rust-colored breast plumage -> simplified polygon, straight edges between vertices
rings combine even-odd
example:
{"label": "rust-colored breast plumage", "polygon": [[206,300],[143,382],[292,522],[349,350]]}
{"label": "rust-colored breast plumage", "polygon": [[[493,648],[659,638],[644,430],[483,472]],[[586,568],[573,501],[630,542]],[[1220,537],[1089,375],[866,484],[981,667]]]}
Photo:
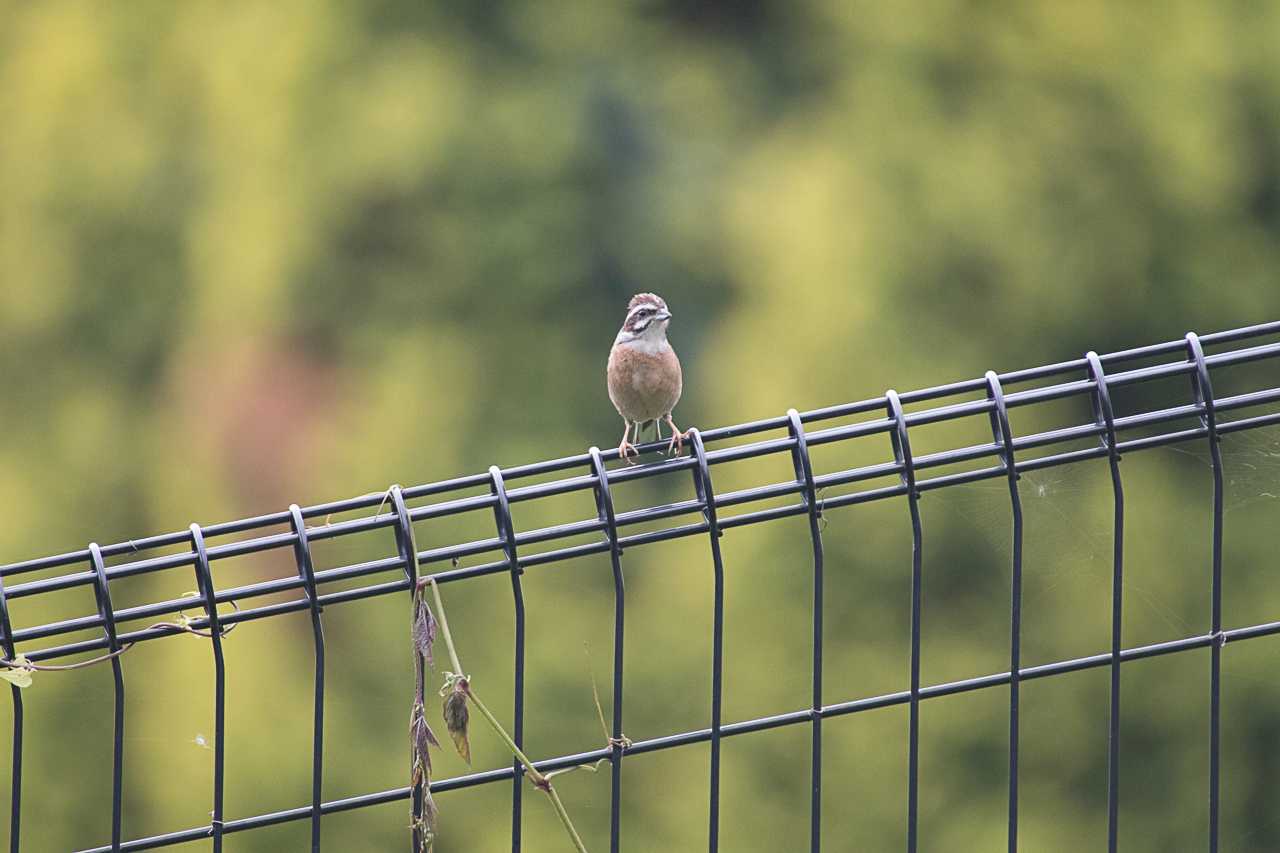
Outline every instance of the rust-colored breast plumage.
{"label": "rust-colored breast plumage", "polygon": [[648,352],[638,347],[622,345],[614,347],[610,355],[607,372],[609,396],[620,414],[628,421],[644,421],[658,419],[670,413],[680,398],[682,387],[682,376],[680,362],[673,349],[668,346],[656,352]]}

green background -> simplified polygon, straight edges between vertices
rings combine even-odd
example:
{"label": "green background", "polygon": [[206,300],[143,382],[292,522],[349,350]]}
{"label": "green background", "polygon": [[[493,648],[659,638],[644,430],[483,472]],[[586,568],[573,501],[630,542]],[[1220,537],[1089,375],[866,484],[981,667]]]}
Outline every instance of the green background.
{"label": "green background", "polygon": [[[0,554],[4,562],[348,496],[615,445],[620,426],[604,391],[603,363],[630,294],[651,289],[668,299],[686,384],[676,421],[707,428],[1069,358],[1280,318],[1280,6],[1250,2],[586,2],[5,2],[0,7]],[[1125,665],[1121,833],[1124,851],[1202,850],[1207,844],[1207,650]],[[127,654],[126,838],[207,824],[211,790],[212,664],[206,641],[176,637]],[[993,481],[924,497],[924,680],[927,685],[1008,668],[1008,493]],[[1111,486],[1103,463],[1028,476],[1024,663],[1032,665],[1109,648]],[[804,708],[809,700],[810,553],[806,521],[796,518],[727,534],[726,721]],[[708,724],[711,568],[705,536],[628,550],[627,735],[641,740]],[[228,638],[228,819],[308,803],[312,642],[306,614],[247,623]],[[1202,446],[1131,454],[1122,465],[1128,486],[1126,646],[1200,634],[1209,629],[1209,471]],[[830,512],[827,521],[827,702],[902,690],[906,683],[910,539],[906,503],[896,499]],[[406,784],[409,601],[388,597],[330,607],[325,794],[329,800]],[[608,700],[613,585],[607,559],[593,556],[528,572],[528,745],[537,757],[600,747],[589,671]],[[28,691],[23,850],[67,850],[108,840],[112,676],[104,668],[39,676]],[[1022,850],[1095,850],[1106,837],[1107,671],[1096,669],[1024,685]],[[925,702],[922,712],[921,851],[1004,849],[1007,691],[988,690]],[[1277,641],[1259,638],[1224,651],[1223,851],[1280,848]],[[834,718],[824,726],[826,850],[900,850],[905,835],[905,708]],[[801,850],[808,842],[808,729],[796,725],[724,742],[722,850]],[[1280,445],[1274,432],[1229,438],[1225,624],[1236,627],[1280,618],[1273,581]],[[626,850],[700,850],[705,844],[707,747],[701,744],[627,761],[623,831]],[[502,574],[444,589],[475,689],[505,715],[510,709],[511,592]],[[504,849],[511,796],[506,784],[441,795],[441,851]],[[325,850],[404,850],[408,807],[400,803],[325,818]],[[607,849],[608,777],[574,773],[557,784],[592,850]],[[17,627],[93,613],[89,587],[13,602]],[[113,582],[116,608],[178,596],[195,585],[187,569]],[[293,574],[292,555],[284,551],[214,564],[219,588]],[[519,530],[594,516],[590,492],[515,506]],[[492,516],[476,513],[418,525],[422,549],[492,536]],[[386,531],[315,545],[319,568],[393,555]],[[814,449],[819,473],[887,460],[883,435]],[[789,479],[789,460],[781,456],[714,469],[719,491]],[[228,851],[305,850],[308,827],[302,822],[226,838]],[[1086,422],[1086,400],[1015,411],[1015,434]],[[1173,406],[1190,398],[1184,378],[1116,392],[1122,412]],[[685,473],[618,488],[622,508],[692,497]],[[568,848],[547,804],[526,794],[526,850]],[[977,418],[915,434],[918,453],[989,440]],[[1278,384],[1273,362],[1214,373],[1219,395]],[[493,736],[475,731],[476,769],[507,762]],[[438,778],[467,772],[455,755],[439,752]]]}

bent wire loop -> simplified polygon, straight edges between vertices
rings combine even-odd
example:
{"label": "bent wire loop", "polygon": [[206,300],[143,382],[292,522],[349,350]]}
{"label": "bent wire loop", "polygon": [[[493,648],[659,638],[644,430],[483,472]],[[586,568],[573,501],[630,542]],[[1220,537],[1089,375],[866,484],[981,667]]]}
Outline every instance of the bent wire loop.
{"label": "bent wire loop", "polygon": [[115,705],[114,710],[114,733],[111,850],[120,851],[122,822],[124,713],[125,709],[123,672],[118,653],[120,649],[114,612],[102,553],[98,543],[91,543],[89,547],[90,559],[95,576],[95,599],[102,622],[109,652],[113,655],[110,659],[113,673]]}
{"label": "bent wire loop", "polygon": [[899,395],[895,390],[888,390],[886,394],[888,416],[894,425],[889,434],[896,463],[901,467],[900,480],[905,489],[912,523],[912,569],[911,592],[908,773],[907,853],[915,853],[918,841],[919,731],[922,582],[922,526],[918,503],[919,495],[916,487],[915,466],[910,444],[905,416]]}
{"label": "bent wire loop", "polygon": [[214,741],[213,808],[211,812],[210,833],[213,839],[212,848],[215,853],[221,853],[224,828],[225,706],[225,664],[222,643],[223,633],[218,613],[216,597],[205,539],[201,527],[193,522],[189,528],[195,557],[194,566],[198,592],[203,601],[213,653],[215,674],[214,693]]}
{"label": "bent wire loop", "polygon": [[1008,828],[1007,837],[1009,853],[1016,853],[1018,836],[1020,704],[1020,657],[1022,578],[1023,515],[1018,483],[1020,478],[1016,466],[1013,440],[1003,388],[998,376],[993,370],[986,373],[987,395],[993,406],[989,419],[994,441],[999,446],[1010,494],[1012,529],[1010,671]]}
{"label": "bent wire loop", "polygon": [[[13,703],[13,722],[11,787],[10,852],[15,853],[19,852],[22,775],[23,717],[23,702],[20,688],[11,684],[11,692]],[[7,659],[13,661],[17,656],[7,599],[2,578],[0,578],[0,644]]]}
{"label": "bent wire loop", "polygon": [[1213,507],[1211,569],[1211,604],[1210,633],[1213,640],[1210,652],[1209,798],[1209,851],[1215,853],[1219,848],[1220,802],[1221,653],[1225,636],[1222,632],[1222,557],[1224,502],[1224,492],[1220,440],[1218,434],[1215,401],[1208,366],[1200,339],[1196,333],[1190,331],[1186,336],[1188,358],[1196,364],[1191,379],[1192,399],[1201,410],[1199,420],[1206,430],[1210,451],[1213,481]]}
{"label": "bent wire loop", "polygon": [[1120,674],[1122,627],[1124,501],[1123,486],[1119,469],[1120,455],[1118,448],[1113,410],[1106,375],[1097,352],[1089,351],[1085,356],[1089,380],[1095,384],[1090,397],[1096,425],[1102,427],[1100,440],[1107,453],[1113,489],[1114,518],[1113,523],[1112,637],[1110,659],[1110,704],[1108,766],[1108,853],[1116,853],[1118,847],[1120,719]]}
{"label": "bent wire loop", "polygon": [[[509,499],[501,470],[496,465],[489,468],[491,494],[496,498],[493,509],[497,531],[508,565],[513,590],[515,647],[514,654],[514,684],[513,739],[517,747],[523,749],[525,646],[525,609],[521,581],[523,571],[517,555],[515,534]],[[523,766],[517,758],[513,765],[512,824],[512,852],[517,853],[521,847]]]}
{"label": "bent wire loop", "polygon": [[687,434],[696,463],[692,470],[696,496],[707,523],[714,570],[713,637],[712,668],[712,702],[710,736],[709,850],[713,853],[718,850],[720,789],[720,767],[722,723],[724,603],[724,570],[720,542],[722,533],[717,516],[716,503],[704,442],[700,430],[692,427]]}
{"label": "bent wire loop", "polygon": [[[387,490],[396,518],[396,525],[393,529],[397,551],[403,566],[410,594],[411,620],[414,616],[418,583],[418,555],[412,518],[405,502],[402,487],[395,483]],[[413,784],[411,793],[412,837],[411,853],[417,853],[421,850],[423,842],[421,827],[424,807],[424,780],[418,780]],[[415,655],[414,673],[417,685],[422,686],[425,677],[424,665],[420,656]]]}
{"label": "bent wire loop", "polygon": [[293,550],[298,573],[303,583],[313,631],[313,644],[315,660],[313,702],[313,742],[311,828],[311,850],[316,853],[320,852],[322,801],[325,672],[325,641],[321,616],[323,609],[319,601],[309,535],[301,509],[296,503],[289,506],[291,529],[296,536]]}
{"label": "bent wire loop", "polygon": [[411,515],[407,507],[401,486],[395,483],[388,491],[397,522],[394,531],[398,554],[403,563],[403,568],[412,593],[416,590],[418,579],[418,562],[415,531],[413,527]]}
{"label": "bent wire loop", "polygon": [[792,460],[796,481],[802,485],[802,493],[808,517],[813,554],[812,653],[811,741],[810,846],[812,853],[818,853],[821,847],[822,725],[823,691],[823,584],[824,556],[820,525],[821,509],[817,496],[811,460],[804,427],[798,411],[793,408],[787,411],[789,436],[795,441],[792,451]]}
{"label": "bent wire loop", "polygon": [[594,492],[599,520],[605,524],[604,535],[608,543],[615,590],[613,657],[612,714],[611,734],[609,740],[611,767],[610,831],[610,852],[617,853],[620,849],[620,820],[622,759],[626,741],[623,732],[623,685],[625,586],[614,503],[608,478],[601,451],[593,445],[588,451],[593,476],[598,480]]}

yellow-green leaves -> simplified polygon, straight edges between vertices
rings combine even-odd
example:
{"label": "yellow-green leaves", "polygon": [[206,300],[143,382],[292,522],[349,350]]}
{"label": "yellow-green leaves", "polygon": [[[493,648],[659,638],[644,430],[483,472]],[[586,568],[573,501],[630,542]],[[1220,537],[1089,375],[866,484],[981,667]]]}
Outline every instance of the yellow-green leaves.
{"label": "yellow-green leaves", "polygon": [[35,670],[33,666],[25,656],[19,654],[13,661],[0,669],[0,678],[19,688],[31,687],[33,680],[32,674]]}

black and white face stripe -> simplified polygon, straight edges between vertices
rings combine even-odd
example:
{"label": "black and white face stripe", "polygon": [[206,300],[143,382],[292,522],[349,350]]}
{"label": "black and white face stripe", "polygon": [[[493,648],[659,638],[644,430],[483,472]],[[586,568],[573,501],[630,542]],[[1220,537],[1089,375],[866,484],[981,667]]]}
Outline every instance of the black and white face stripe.
{"label": "black and white face stripe", "polygon": [[671,317],[664,300],[654,294],[646,293],[634,296],[628,307],[628,312],[622,328],[623,334],[639,335],[645,332],[656,322],[660,324]]}
{"label": "black and white face stripe", "polygon": [[624,330],[637,334],[643,332],[659,316],[666,317],[666,312],[655,304],[651,303],[642,303],[631,310],[628,314],[623,326]]}

